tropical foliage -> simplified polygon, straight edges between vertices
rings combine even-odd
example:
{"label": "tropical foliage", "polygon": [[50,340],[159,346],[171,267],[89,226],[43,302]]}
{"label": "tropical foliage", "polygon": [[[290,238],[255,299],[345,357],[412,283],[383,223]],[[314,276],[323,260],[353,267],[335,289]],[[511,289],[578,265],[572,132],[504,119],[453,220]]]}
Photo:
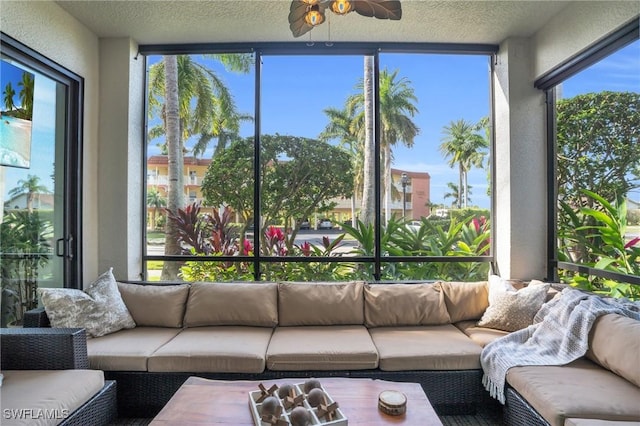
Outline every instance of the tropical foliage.
{"label": "tropical foliage", "polygon": [[[592,191],[583,190],[580,192],[594,204],[596,208],[582,207],[575,211],[568,203],[561,202],[562,213],[565,218],[561,223],[566,225],[558,229],[559,247],[558,258],[563,261],[582,264],[595,268],[630,275],[640,276],[640,236],[627,241],[625,237],[627,233],[627,201],[621,198],[611,203]],[[563,271],[562,280],[584,289],[610,294],[615,297],[625,297],[640,300],[640,286],[617,282],[610,279]]]}
{"label": "tropical foliage", "polygon": [[[627,232],[627,216],[626,197],[629,191],[640,187],[640,113],[640,93],[602,91],[597,93],[589,93],[558,101],[556,106],[557,120],[557,173],[559,208],[558,215],[558,260],[630,275],[640,276],[637,239],[624,239]],[[615,282],[609,279],[561,270],[561,279],[580,287],[617,296],[640,298],[640,286]]]}
{"label": "tropical foliage", "polygon": [[2,255],[0,262],[0,276],[2,284],[2,327],[10,321],[21,320],[25,311],[38,307],[38,299],[37,292],[40,269],[48,264],[51,254],[50,240],[53,236],[53,228],[51,222],[47,220],[37,211],[33,212],[22,210],[6,214],[0,226],[0,251]]}
{"label": "tropical foliage", "polygon": [[[345,232],[332,240],[325,235],[320,246],[308,243],[292,244],[293,239],[279,227],[269,226],[263,232],[263,256],[317,258],[318,261],[296,261],[292,259],[267,263],[262,270],[262,280],[309,280],[331,280],[374,279],[373,265],[349,260],[348,256],[373,256],[375,247],[373,226],[358,220],[355,227],[344,225]],[[207,256],[207,261],[188,261],[180,268],[180,276],[187,281],[207,280],[211,281],[253,279],[253,267],[250,259],[231,261],[215,260],[220,256],[253,255],[254,249],[250,241],[240,239],[236,228],[231,223],[228,208],[222,215],[215,209],[213,215],[201,214],[199,205],[193,204],[182,210],[169,213],[169,220],[176,222],[184,254]],[[478,218],[472,215],[463,220],[451,219],[446,226],[433,224],[425,218],[418,229],[408,227],[405,221],[392,218],[381,231],[383,254],[389,256],[488,256],[490,248],[489,222],[483,217]],[[466,262],[391,262],[384,264],[381,280],[425,280],[432,279],[455,280],[484,280],[488,273],[488,263]],[[356,239],[356,247],[348,251],[341,250],[345,238]],[[341,257],[340,262],[330,259]]]}
{"label": "tropical foliage", "polygon": [[602,92],[585,94],[557,101],[557,177],[559,198],[576,210],[582,207],[595,207],[596,201],[591,197],[584,197],[581,190],[589,190],[608,200],[613,200],[640,186],[640,93],[602,91]]}
{"label": "tropical foliage", "polygon": [[[264,233],[269,225],[274,222],[287,224],[296,223],[287,248],[292,248],[298,225],[297,219],[312,216],[314,212],[322,213],[331,209],[334,205],[333,199],[340,197],[349,198],[353,192],[353,180],[350,155],[344,150],[321,141],[300,137],[280,135],[263,135],[260,140],[261,144],[261,155],[260,177],[262,192],[262,223],[255,225]],[[202,191],[209,205],[227,205],[243,216],[243,221],[248,224],[252,222],[254,194],[253,180],[247,177],[253,176],[254,138],[234,141],[225,151],[212,160],[202,183]]]}

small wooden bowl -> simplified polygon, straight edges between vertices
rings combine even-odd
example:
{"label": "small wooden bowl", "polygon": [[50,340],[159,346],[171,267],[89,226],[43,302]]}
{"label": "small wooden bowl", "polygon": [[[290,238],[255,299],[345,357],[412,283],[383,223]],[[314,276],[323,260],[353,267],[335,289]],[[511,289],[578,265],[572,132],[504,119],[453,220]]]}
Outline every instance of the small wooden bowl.
{"label": "small wooden bowl", "polygon": [[399,416],[405,414],[406,410],[407,400],[406,396],[402,393],[394,390],[385,390],[379,394],[378,401],[378,408],[384,413],[393,416]]}

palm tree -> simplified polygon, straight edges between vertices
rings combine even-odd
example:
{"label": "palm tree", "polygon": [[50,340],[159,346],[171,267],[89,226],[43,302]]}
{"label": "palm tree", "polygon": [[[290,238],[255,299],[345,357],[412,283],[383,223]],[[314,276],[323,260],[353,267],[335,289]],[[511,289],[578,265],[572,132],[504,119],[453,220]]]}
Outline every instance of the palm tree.
{"label": "palm tree", "polygon": [[[380,73],[379,97],[381,129],[380,139],[384,169],[384,187],[385,219],[390,220],[390,205],[392,194],[392,178],[391,174],[392,152],[392,147],[401,142],[408,147],[412,147],[419,130],[416,124],[411,119],[418,111],[416,106],[417,98],[409,80],[403,77],[398,80],[398,70],[389,73],[386,69]],[[364,105],[363,96],[359,93],[350,98],[349,102],[359,105]],[[357,87],[362,90],[362,82]]]}
{"label": "palm tree", "polygon": [[375,151],[374,136],[374,73],[373,69],[374,65],[373,56],[369,55],[364,55],[364,75],[362,85],[363,90],[362,97],[364,132],[364,138],[363,149],[364,153],[363,164],[363,188],[360,215],[360,220],[366,225],[373,224],[375,212],[374,184],[373,180],[374,172]]}
{"label": "palm tree", "polygon": [[15,96],[15,92],[10,82],[8,82],[3,93],[4,98],[3,99],[4,104],[7,111],[12,111],[15,107],[15,105],[13,101],[13,97]]}
{"label": "palm tree", "polygon": [[488,144],[484,137],[476,133],[478,129],[477,124],[476,126],[461,119],[456,121],[452,121],[449,125],[444,127],[444,138],[439,150],[446,158],[451,157],[448,164],[453,168],[457,163],[459,173],[458,198],[457,206],[466,208],[469,196],[468,185],[468,171],[473,167],[483,167],[483,162]]}
{"label": "palm tree", "polygon": [[[451,205],[453,207],[460,208],[462,207],[458,204],[460,197],[459,186],[452,182],[448,182],[447,187],[449,188],[450,192],[445,193],[443,196],[444,199],[450,198],[454,199]],[[471,201],[470,197],[469,197],[472,193],[470,184],[467,188],[467,202],[470,203]]]}
{"label": "palm tree", "polygon": [[23,114],[21,118],[28,120],[32,120],[33,110],[34,82],[34,79],[31,73],[23,72],[22,79],[18,84],[21,88],[19,95],[21,102],[21,107]]}
{"label": "palm tree", "polygon": [[318,138],[320,141],[327,141],[333,139],[339,139],[340,145],[351,153],[354,181],[354,191],[351,197],[351,211],[352,225],[356,226],[356,204],[357,194],[362,194],[364,184],[363,180],[364,154],[362,138],[359,138],[361,124],[357,119],[353,108],[346,107],[345,109],[341,110],[334,108],[328,108],[323,111],[329,117],[329,122]]}
{"label": "palm tree", "polygon": [[[233,97],[221,78],[212,70],[188,55],[181,55],[176,57],[178,62],[179,91],[180,134],[183,141],[193,136],[199,136],[192,150],[193,154],[197,156],[203,154],[211,140],[218,138],[217,152],[226,147],[228,141],[238,134],[240,122],[252,120],[252,116],[238,113]],[[164,62],[160,62],[150,67],[150,112],[152,116],[163,116],[165,107],[162,103],[164,86],[165,70]],[[253,56],[246,54],[219,54],[217,55],[203,55],[207,58],[218,60],[229,71],[248,72],[253,61]],[[149,132],[149,140],[157,138],[166,134],[166,127],[164,122],[151,128]]]}
{"label": "palm tree", "polygon": [[[216,135],[214,124],[221,118],[221,111],[224,117],[232,117],[237,114],[232,96],[220,78],[211,70],[187,55],[170,55],[150,68],[149,101],[151,115],[162,117],[162,123],[149,131],[149,140],[164,135],[169,168],[168,175],[169,181],[167,201],[167,208],[174,212],[184,207],[183,165],[184,141],[194,135]],[[210,55],[222,62],[228,70],[248,71],[249,67],[248,55]],[[169,255],[177,255],[181,253],[178,232],[172,221],[168,221],[166,226],[165,253]],[[164,262],[161,279],[171,280],[177,278],[178,266],[177,262]]]}
{"label": "palm tree", "polygon": [[33,175],[29,174],[26,180],[21,179],[16,183],[19,185],[9,191],[9,196],[13,197],[24,194],[27,194],[27,210],[29,213],[33,213],[33,203],[35,199],[35,194],[40,193],[51,193],[46,186],[40,184],[40,177]]}
{"label": "palm tree", "polygon": [[153,208],[152,213],[152,224],[151,229],[155,229],[157,221],[157,210],[167,206],[167,201],[156,188],[151,188],[147,193],[147,206]]}

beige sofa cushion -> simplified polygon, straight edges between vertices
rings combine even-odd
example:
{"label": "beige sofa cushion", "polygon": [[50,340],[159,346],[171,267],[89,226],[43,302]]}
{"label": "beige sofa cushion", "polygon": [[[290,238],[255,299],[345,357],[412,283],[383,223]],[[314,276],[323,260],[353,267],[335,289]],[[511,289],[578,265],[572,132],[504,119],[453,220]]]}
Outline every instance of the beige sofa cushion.
{"label": "beige sofa cushion", "polygon": [[147,371],[147,359],[159,348],[178,335],[181,329],[171,328],[140,327],[128,330],[124,330],[102,337],[87,340],[87,350],[91,369],[109,371]]}
{"label": "beige sofa cushion", "polygon": [[182,326],[186,302],[189,291],[189,285],[142,285],[136,284],[118,283],[118,288],[127,307],[137,326],[173,327],[176,328]]}
{"label": "beige sofa cushion", "polygon": [[614,421],[595,419],[587,419],[571,418],[565,420],[564,426],[639,426],[640,422],[634,421]]}
{"label": "beige sofa cushion", "polygon": [[[104,376],[103,371],[76,369],[71,370],[3,370],[4,381],[0,390],[1,397],[2,417],[1,424],[6,426],[13,425],[56,425],[69,415],[78,409],[104,387]],[[47,413],[51,416],[42,416],[31,418],[25,415],[21,419],[15,418],[10,419],[6,417],[6,410],[21,410],[29,410],[35,416],[39,413]]]}
{"label": "beige sofa cushion", "polygon": [[587,357],[598,364],[612,371],[640,387],[640,321],[616,314],[610,314],[599,317],[592,326],[589,338],[589,349]]}
{"label": "beige sofa cushion", "polygon": [[267,368],[271,370],[296,371],[319,370],[349,370],[372,369],[378,367],[378,354],[369,334],[364,326],[348,325],[344,326],[314,326],[292,327],[279,327],[275,329],[267,353]]}
{"label": "beige sofa cushion", "polygon": [[482,348],[454,326],[449,324],[446,325],[403,327],[384,327],[368,329],[379,354],[379,365],[381,370],[388,371],[419,370],[464,370],[480,368],[480,355]]}
{"label": "beige sofa cushion", "polygon": [[444,299],[447,307],[451,322],[453,323],[465,320],[475,320],[480,319],[488,306],[488,286],[485,280],[480,282],[441,282],[441,287],[444,292]]}
{"label": "beige sofa cushion", "polygon": [[507,374],[507,382],[527,400],[531,406],[553,426],[563,426],[566,418],[583,418],[630,421],[640,421],[640,388],[590,361],[583,358],[563,366],[527,366],[511,368]]}
{"label": "beige sofa cushion", "polygon": [[148,370],[156,372],[249,373],[261,373],[265,367],[265,356],[273,329],[264,327],[228,326],[211,326],[185,329],[168,343],[156,351],[148,360]]}
{"label": "beige sofa cushion", "polygon": [[477,322],[472,320],[467,321],[463,321],[453,324],[476,343],[483,347],[495,340],[508,334],[510,332],[489,328],[481,327],[477,326]]}
{"label": "beige sofa cushion", "polygon": [[428,325],[448,324],[450,320],[440,284],[367,284],[364,288],[364,304],[365,326],[370,327],[393,326]]}
{"label": "beige sofa cushion", "polygon": [[278,324],[277,285],[273,283],[193,283],[190,290],[185,314],[184,327],[232,325],[266,327],[273,327]]}
{"label": "beige sofa cushion", "polygon": [[363,282],[332,283],[282,282],[278,284],[279,316],[279,325],[284,326],[319,325],[361,325],[364,321],[364,311]]}

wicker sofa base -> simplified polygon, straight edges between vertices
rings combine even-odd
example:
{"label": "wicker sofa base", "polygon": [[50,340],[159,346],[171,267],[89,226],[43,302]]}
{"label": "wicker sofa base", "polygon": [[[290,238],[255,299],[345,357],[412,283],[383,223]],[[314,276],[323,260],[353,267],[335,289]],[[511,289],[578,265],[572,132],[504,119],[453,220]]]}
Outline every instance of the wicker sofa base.
{"label": "wicker sofa base", "polygon": [[407,371],[393,372],[377,370],[357,370],[353,371],[268,371],[258,374],[246,374],[226,373],[218,374],[196,373],[180,373],[132,372],[105,371],[105,377],[118,382],[118,409],[120,417],[153,417],[159,412],[188,377],[193,376],[221,380],[251,380],[255,381],[307,377],[336,377],[369,378],[393,381],[420,383],[437,413],[441,415],[464,414],[474,414],[480,405],[494,404],[495,402],[481,386],[482,370],[444,371]]}
{"label": "wicker sofa base", "polygon": [[102,390],[94,396],[82,406],[74,412],[59,425],[63,426],[107,425],[118,417],[117,404],[117,389],[116,382],[111,380],[107,380]]}
{"label": "wicker sofa base", "polygon": [[521,425],[534,426],[551,426],[517,391],[512,388],[507,386],[505,396],[504,419],[505,425],[510,426],[517,426]]}

